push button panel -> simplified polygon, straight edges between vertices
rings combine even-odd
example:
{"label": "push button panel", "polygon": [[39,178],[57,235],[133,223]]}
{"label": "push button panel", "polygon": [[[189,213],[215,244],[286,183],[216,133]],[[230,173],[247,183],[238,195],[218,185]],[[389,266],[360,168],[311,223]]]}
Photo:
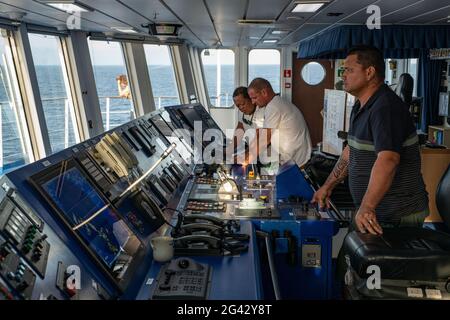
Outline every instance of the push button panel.
{"label": "push button panel", "polygon": [[10,199],[5,198],[0,205],[0,233],[13,244],[19,253],[26,259],[39,275],[39,276],[43,278],[45,274],[50,246],[47,240],[47,235],[39,230],[39,228],[23,213],[21,209],[14,204]]}
{"label": "push button panel", "polygon": [[[10,287],[14,290],[17,295],[24,299],[31,299],[32,294],[36,279],[36,275],[26,264],[24,260],[20,258],[18,254],[16,254],[10,244],[4,241],[0,246],[0,274],[3,280],[7,282]],[[12,292],[8,294],[12,296]]]}

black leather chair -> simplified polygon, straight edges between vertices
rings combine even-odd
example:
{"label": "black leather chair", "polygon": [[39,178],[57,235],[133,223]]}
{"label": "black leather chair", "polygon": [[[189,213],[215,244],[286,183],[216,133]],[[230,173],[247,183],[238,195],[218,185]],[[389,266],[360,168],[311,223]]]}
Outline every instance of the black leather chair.
{"label": "black leather chair", "polygon": [[396,94],[409,106],[411,104],[412,100],[412,96],[414,85],[414,80],[411,75],[407,73],[402,73],[399,77],[397,85],[395,89]]}
{"label": "black leather chair", "polygon": [[[355,231],[350,233],[345,240],[343,247],[349,267],[346,280],[347,286],[353,297],[366,298],[379,298],[383,299],[396,298],[411,298],[411,292],[416,292],[415,298],[427,298],[425,288],[438,291],[428,291],[433,293],[439,292],[440,297],[450,299],[450,233],[423,228],[396,228],[394,229],[385,229],[382,236],[377,236],[360,233]],[[436,198],[437,207],[446,227],[450,229],[450,165],[442,177],[437,189]],[[371,275],[366,272],[370,265],[380,266],[382,288],[378,290],[369,290],[366,285],[367,278]],[[415,288],[417,291],[408,291],[408,288]],[[422,297],[418,293],[417,289],[422,290]]]}

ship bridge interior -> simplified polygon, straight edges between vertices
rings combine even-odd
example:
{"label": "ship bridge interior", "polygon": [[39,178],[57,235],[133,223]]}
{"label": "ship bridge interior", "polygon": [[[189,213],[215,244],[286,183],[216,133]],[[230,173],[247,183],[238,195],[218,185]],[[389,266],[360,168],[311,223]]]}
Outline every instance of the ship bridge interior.
{"label": "ship bridge interior", "polygon": [[[85,0],[0,0],[0,300],[292,300],[411,299],[446,300],[450,298],[450,204],[448,197],[450,182],[450,3],[434,0]],[[424,208],[419,226],[403,228],[387,224],[381,236],[362,231],[355,221],[360,208],[351,175],[335,184],[327,206],[315,204],[315,197],[349,152],[374,152],[374,145],[353,136],[356,125],[352,109],[362,99],[352,94],[343,78],[349,72],[347,55],[350,48],[360,45],[376,47],[384,64],[382,86],[400,102],[413,137],[400,147],[417,148],[414,160],[419,187],[409,189],[395,182],[391,193],[406,203],[413,191],[422,188]],[[270,128],[268,107],[255,104],[258,95],[249,97],[254,110],[247,114],[237,106],[235,88],[244,87],[244,97],[251,93],[250,84],[263,77],[276,98],[285,102],[285,116],[296,114],[293,124]],[[274,139],[274,129],[287,129],[278,159],[266,164],[260,156],[250,165],[248,151],[267,128],[269,139]],[[299,125],[307,132],[309,148],[301,163],[292,155],[295,148],[305,147],[290,130]],[[249,127],[254,130],[241,151],[227,152],[236,139],[236,131]],[[369,286],[368,278],[379,275],[374,288]],[[375,217],[382,218],[382,210],[373,209]],[[271,140],[263,148],[279,146]],[[347,282],[339,273],[347,272]]]}

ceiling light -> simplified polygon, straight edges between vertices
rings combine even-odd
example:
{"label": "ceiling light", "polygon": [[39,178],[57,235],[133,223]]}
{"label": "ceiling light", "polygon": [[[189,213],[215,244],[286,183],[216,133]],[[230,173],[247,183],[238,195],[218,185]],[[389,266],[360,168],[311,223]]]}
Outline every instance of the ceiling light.
{"label": "ceiling light", "polygon": [[274,30],[270,33],[276,35],[285,34],[289,32],[290,31],[284,30]]}
{"label": "ceiling light", "polygon": [[127,33],[138,33],[137,31],[132,28],[122,27],[112,27],[110,28],[120,32]]}
{"label": "ceiling light", "polygon": [[266,39],[268,40],[263,40],[263,43],[275,43],[279,40],[273,39]]}
{"label": "ceiling light", "polygon": [[40,2],[69,13],[78,12],[85,12],[94,11],[94,9],[84,4],[79,2],[76,0],[37,0]]}
{"label": "ceiling light", "polygon": [[325,3],[321,2],[316,2],[318,3],[297,3],[296,5],[291,12],[298,13],[310,13],[315,12],[321,8]]}

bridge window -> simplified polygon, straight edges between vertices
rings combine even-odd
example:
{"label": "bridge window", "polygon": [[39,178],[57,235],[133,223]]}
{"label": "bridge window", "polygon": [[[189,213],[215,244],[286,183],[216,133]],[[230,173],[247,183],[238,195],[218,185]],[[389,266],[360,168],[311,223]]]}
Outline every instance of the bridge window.
{"label": "bridge window", "polygon": [[17,167],[30,162],[32,155],[31,145],[27,131],[22,101],[21,98],[15,69],[11,52],[12,40],[7,35],[6,30],[0,30],[0,53],[1,57],[0,62],[0,175],[1,175]]}
{"label": "bridge window", "polygon": [[80,141],[79,140],[77,125],[75,118],[73,103],[70,91],[64,57],[62,53],[60,38],[55,36],[30,33],[29,38],[33,61],[35,68],[43,110],[48,132],[51,149],[52,153],[62,150]]}
{"label": "bridge window", "polygon": [[112,42],[89,40],[89,47],[94,74],[104,127],[106,131],[118,126],[135,118],[135,112],[132,100],[132,93],[129,85],[127,71],[121,45],[117,42]]}
{"label": "bridge window", "polygon": [[207,49],[202,51],[201,55],[205,78],[211,105],[217,107],[230,107],[233,103],[232,96],[235,86],[234,58],[235,56],[233,51],[228,49]]}
{"label": "bridge window", "polygon": [[261,77],[267,79],[271,84],[275,93],[280,92],[280,68],[281,62],[280,53],[278,50],[270,49],[254,49],[249,52],[248,62],[249,64],[249,76],[248,83],[250,83],[253,79],[257,77]]}
{"label": "bridge window", "polygon": [[175,78],[173,65],[168,45],[150,45],[146,44],[144,47],[152,88],[156,109],[164,106],[175,105],[180,103],[177,84]]}

